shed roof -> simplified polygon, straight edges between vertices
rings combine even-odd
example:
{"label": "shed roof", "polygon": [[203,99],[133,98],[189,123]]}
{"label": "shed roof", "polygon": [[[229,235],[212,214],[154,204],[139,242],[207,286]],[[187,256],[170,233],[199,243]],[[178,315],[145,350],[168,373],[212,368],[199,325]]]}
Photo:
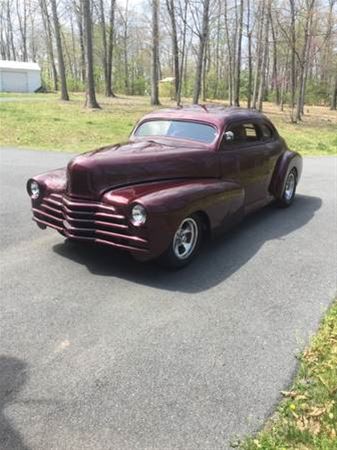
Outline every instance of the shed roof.
{"label": "shed roof", "polygon": [[31,62],[12,61],[8,60],[0,60],[0,69],[21,70],[40,71],[40,67],[37,63]]}

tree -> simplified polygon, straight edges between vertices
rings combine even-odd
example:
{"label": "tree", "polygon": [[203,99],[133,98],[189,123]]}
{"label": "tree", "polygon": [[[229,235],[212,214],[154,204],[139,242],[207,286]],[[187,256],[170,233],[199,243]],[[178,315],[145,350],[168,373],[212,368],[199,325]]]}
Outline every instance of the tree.
{"label": "tree", "polygon": [[238,35],[237,52],[236,64],[235,75],[235,88],[234,105],[236,106],[240,106],[240,85],[241,63],[241,56],[242,38],[243,18],[243,14],[244,4],[243,0],[240,0],[239,23]]}
{"label": "tree", "polygon": [[303,44],[301,57],[299,57],[299,64],[300,68],[299,73],[299,92],[297,97],[296,118],[297,121],[301,120],[303,108],[305,92],[306,84],[306,72],[308,63],[309,51],[309,41],[311,29],[313,11],[315,3],[315,0],[306,0],[306,4],[304,32],[304,40]]}
{"label": "tree", "polygon": [[107,69],[108,71],[107,62],[107,41],[105,17],[104,6],[104,2],[103,0],[99,0],[97,6],[100,23],[102,42],[102,63],[104,76],[105,88],[105,92],[108,97],[108,76]]}
{"label": "tree", "polygon": [[151,87],[151,102],[159,104],[158,84],[161,77],[174,76],[174,96],[179,106],[182,97],[193,97],[194,103],[209,97],[228,101],[230,105],[238,105],[246,98],[248,107],[261,109],[265,100],[273,100],[282,109],[286,101],[290,105],[292,122],[300,121],[304,113],[304,104],[309,96],[311,102],[334,108],[336,101],[337,17],[337,0],[229,0],[164,0],[161,10],[158,0],[151,0],[151,9],[147,11],[132,7],[127,0],[120,7],[117,0],[91,0],[90,14],[91,32],[91,62],[88,61],[84,17],[85,0],[0,0],[0,58],[14,60],[36,60],[41,64],[43,77],[47,73],[54,82],[54,89],[61,87],[61,97],[67,99],[67,88],[89,91],[86,72],[96,73],[94,91],[102,91],[108,96],[114,96],[115,91],[130,95],[145,95]]}
{"label": "tree", "polygon": [[98,0],[97,9],[100,22],[101,35],[102,39],[102,61],[104,77],[105,89],[105,95],[108,97],[115,97],[112,88],[112,66],[113,48],[114,26],[115,4],[115,0],[111,0],[110,5],[109,17],[109,21],[108,26],[106,25],[105,12],[105,6],[103,0]]}
{"label": "tree", "polygon": [[295,10],[295,0],[289,0],[290,5],[291,17],[290,33],[291,33],[290,43],[291,47],[291,96],[290,105],[292,109],[292,121],[294,121],[295,94],[296,92],[296,33]]}
{"label": "tree", "polygon": [[175,89],[175,99],[178,106],[180,103],[180,81],[179,58],[179,51],[177,34],[177,30],[175,13],[175,9],[174,0],[166,0],[166,4],[170,19],[171,24],[172,42],[173,59],[174,65]]}
{"label": "tree", "polygon": [[61,84],[61,99],[64,101],[69,101],[69,97],[67,88],[67,84],[65,68],[63,51],[61,37],[60,25],[57,11],[56,0],[50,0],[51,2],[53,19],[54,27],[54,32],[56,40],[56,44],[58,57],[58,65]]}
{"label": "tree", "polygon": [[[174,18],[181,17],[179,22],[181,26],[179,31],[181,44],[180,53],[179,76],[178,91],[176,100],[178,106],[181,102],[181,96],[183,84],[184,79],[186,79],[186,71],[185,71],[187,63],[187,53],[186,49],[187,31],[187,24],[188,4],[188,0],[176,0],[175,4],[177,4],[177,13]],[[178,49],[178,55],[179,53],[179,47]]]}
{"label": "tree", "polygon": [[280,90],[278,72],[278,55],[277,40],[276,29],[272,12],[272,4],[270,3],[268,12],[271,29],[272,36],[273,50],[273,55],[272,82],[272,89],[275,90],[275,103],[280,106]]}
{"label": "tree", "polygon": [[251,9],[250,0],[247,0],[247,28],[248,50],[248,76],[247,97],[247,108],[251,108],[252,83],[252,33],[253,31],[251,27]]}
{"label": "tree", "polygon": [[159,27],[158,20],[159,4],[159,0],[152,0],[152,53],[152,58],[151,81],[151,105],[160,105],[159,96],[159,90],[158,86],[159,80]]}
{"label": "tree", "polygon": [[114,37],[115,15],[115,0],[111,0],[110,3],[109,26],[108,35],[107,58],[107,72],[106,95],[109,97],[115,97],[112,86],[112,71],[113,49]]}
{"label": "tree", "polygon": [[234,80],[233,73],[233,62],[234,58],[232,46],[229,29],[228,10],[227,0],[225,0],[224,3],[224,19],[226,38],[227,45],[228,61],[228,94],[230,107],[233,103]]}
{"label": "tree", "polygon": [[84,84],[86,77],[86,69],[85,52],[84,39],[83,24],[83,20],[82,1],[80,0],[78,4],[76,0],[74,0],[74,9],[76,17],[77,24],[79,35],[78,37],[80,50],[81,72],[81,80]]}
{"label": "tree", "polygon": [[[23,11],[21,11],[20,7],[21,5],[19,1],[20,0],[17,0],[16,3],[17,14],[20,34],[21,35],[22,47],[22,57],[23,61],[27,61],[28,57],[27,42],[27,3],[25,0],[23,3]],[[9,7],[9,0],[8,2],[8,9]],[[10,21],[10,17],[8,16],[8,17]]]}
{"label": "tree", "polygon": [[205,47],[208,36],[209,18],[209,6],[210,0],[203,0],[203,6],[202,27],[202,31],[198,33],[199,41],[199,45],[197,59],[197,63],[193,94],[193,104],[198,104],[201,88],[201,80],[203,68],[204,56]]}
{"label": "tree", "polygon": [[337,108],[337,64],[336,67],[336,73],[333,85],[332,93],[331,98],[331,102],[330,109],[332,110],[336,110]]}
{"label": "tree", "polygon": [[261,69],[263,61],[263,49],[264,51],[263,42],[263,35],[265,16],[265,0],[260,0],[258,7],[256,19],[258,23],[257,34],[256,62],[254,78],[253,90],[252,103],[252,108],[257,109],[258,94],[259,84],[261,73]]}
{"label": "tree", "polygon": [[51,27],[49,13],[47,7],[46,0],[40,0],[39,2],[40,6],[43,25],[44,31],[46,38],[46,42],[49,62],[52,72],[54,86],[54,90],[57,91],[58,89],[58,76],[55,62],[53,44]]}
{"label": "tree", "polygon": [[[263,106],[263,101],[265,90],[266,66],[267,68],[268,51],[269,29],[269,21],[267,16],[268,12],[267,11],[264,23],[264,33],[263,52],[261,70],[261,74],[260,74],[258,94],[257,100],[258,110],[262,112]],[[268,0],[269,2],[268,7],[268,11],[272,0]]]}
{"label": "tree", "polygon": [[92,22],[90,4],[90,0],[82,0],[83,4],[83,16],[84,34],[86,54],[86,97],[85,106],[92,109],[99,109],[100,107],[96,99],[93,63],[92,36]]}

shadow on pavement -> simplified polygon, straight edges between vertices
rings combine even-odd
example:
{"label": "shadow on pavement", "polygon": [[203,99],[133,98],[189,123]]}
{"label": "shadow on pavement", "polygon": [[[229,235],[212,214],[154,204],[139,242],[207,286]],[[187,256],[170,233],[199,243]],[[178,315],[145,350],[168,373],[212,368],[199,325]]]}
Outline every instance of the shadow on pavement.
{"label": "shadow on pavement", "polygon": [[0,450],[28,450],[28,447],[24,443],[20,434],[13,426],[7,418],[4,411],[6,406],[16,401],[16,396],[26,381],[26,363],[16,358],[4,356],[0,356]]}
{"label": "shadow on pavement", "polygon": [[307,224],[314,216],[315,212],[320,209],[322,202],[320,198],[311,196],[297,195],[293,205],[287,209],[279,209],[272,204],[245,218],[242,223],[222,236],[206,244],[197,259],[189,266],[179,271],[173,272],[160,267],[154,263],[140,263],[134,260],[128,254],[117,252],[108,248],[97,246],[76,244],[66,241],[53,247],[54,252],[79,264],[85,265],[92,274],[102,276],[119,277],[133,282],[166,290],[194,293],[201,292],[213,287],[222,282],[239,269],[256,254],[265,243],[272,240],[279,240],[280,252],[282,252],[282,240],[288,235]]}

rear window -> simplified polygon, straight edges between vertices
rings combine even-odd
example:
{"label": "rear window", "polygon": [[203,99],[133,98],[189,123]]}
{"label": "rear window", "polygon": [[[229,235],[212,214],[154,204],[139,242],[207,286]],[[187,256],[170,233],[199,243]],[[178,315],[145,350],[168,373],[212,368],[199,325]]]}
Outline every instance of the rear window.
{"label": "rear window", "polygon": [[134,135],[139,137],[162,136],[192,140],[204,143],[212,143],[217,135],[217,130],[211,125],[202,123],[178,120],[151,120],[143,123],[136,129]]}

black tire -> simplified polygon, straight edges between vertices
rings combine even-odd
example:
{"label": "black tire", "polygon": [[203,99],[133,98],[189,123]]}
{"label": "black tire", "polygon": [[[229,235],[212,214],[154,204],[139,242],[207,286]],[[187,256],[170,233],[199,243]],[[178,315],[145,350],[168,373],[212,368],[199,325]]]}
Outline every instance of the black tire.
{"label": "black tire", "polygon": [[288,174],[287,177],[281,199],[277,199],[277,206],[281,208],[285,208],[290,206],[293,202],[295,197],[297,184],[297,174],[296,169],[293,168]]}
{"label": "black tire", "polygon": [[[199,251],[203,236],[203,223],[201,217],[197,214],[191,214],[191,215],[182,220],[171,242],[169,247],[159,259],[159,262],[166,267],[174,269],[179,269],[186,266],[195,258]],[[186,239],[184,243],[182,239]]]}

